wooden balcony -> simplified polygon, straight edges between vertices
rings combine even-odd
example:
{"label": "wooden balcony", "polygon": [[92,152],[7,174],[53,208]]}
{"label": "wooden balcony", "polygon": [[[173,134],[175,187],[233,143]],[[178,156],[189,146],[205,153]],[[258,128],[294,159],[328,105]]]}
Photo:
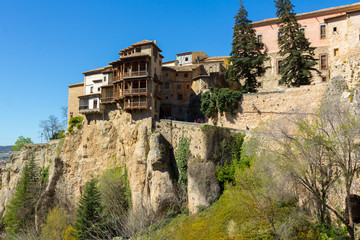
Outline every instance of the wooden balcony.
{"label": "wooden balcony", "polygon": [[86,114],[95,113],[99,113],[100,111],[100,109],[98,108],[89,109],[89,105],[80,105],[79,108],[79,113],[85,114],[86,116]]}
{"label": "wooden balcony", "polygon": [[136,95],[144,95],[148,94],[148,89],[146,88],[134,88],[130,89],[126,89],[124,90],[124,94],[125,96]]}
{"label": "wooden balcony", "polygon": [[149,72],[146,70],[142,70],[144,71],[132,71],[128,72],[120,73],[120,75],[116,76],[114,76],[114,78],[113,82],[119,81],[124,79],[124,78],[141,77],[145,77],[149,76]]}
{"label": "wooden balcony", "polygon": [[148,102],[146,101],[140,101],[136,102],[125,102],[124,105],[125,110],[140,109],[148,109]]}
{"label": "wooden balcony", "polygon": [[125,97],[126,96],[136,96],[147,95],[149,94],[149,90],[146,88],[134,88],[130,89],[126,89],[122,91],[121,89],[119,92],[115,92],[114,97],[115,101],[117,99],[121,99]]}
{"label": "wooden balcony", "polygon": [[102,97],[101,99],[101,103],[109,103],[114,102],[114,97]]}

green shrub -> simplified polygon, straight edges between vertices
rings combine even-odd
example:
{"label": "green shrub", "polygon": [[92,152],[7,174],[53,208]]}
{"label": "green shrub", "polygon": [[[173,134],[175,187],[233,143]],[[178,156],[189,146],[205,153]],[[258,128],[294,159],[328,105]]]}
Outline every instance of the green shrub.
{"label": "green shrub", "polygon": [[42,239],[63,240],[65,237],[65,231],[67,230],[69,221],[66,213],[64,209],[58,207],[54,207],[49,213],[46,219],[46,221],[42,229],[41,233],[41,237]]}
{"label": "green shrub", "polygon": [[179,182],[183,189],[186,190],[187,188],[187,172],[188,164],[187,162],[190,151],[189,149],[190,143],[190,139],[186,138],[183,134],[180,140],[179,145],[176,152],[175,157],[179,171]]}
{"label": "green shrub", "polygon": [[41,172],[41,181],[44,186],[47,182],[49,177],[49,167],[51,166],[46,166],[48,167],[43,168]]}
{"label": "green shrub", "polygon": [[[99,190],[101,194],[102,202],[105,207],[106,212],[110,214],[122,215],[128,211],[131,207],[131,193],[126,169],[125,167],[121,168],[114,168],[106,170],[102,175],[99,180]],[[111,211],[111,213],[108,212]]]}
{"label": "green shrub", "polygon": [[222,189],[223,191],[225,183],[229,183],[234,184],[235,177],[235,173],[237,169],[242,169],[250,166],[250,161],[246,157],[242,157],[242,146],[244,142],[245,134],[241,133],[237,133],[235,134],[231,134],[228,139],[224,139],[221,145],[221,151],[219,152],[225,153],[226,151],[228,159],[225,162],[223,166],[219,166],[216,171],[216,176],[220,183]]}
{"label": "green shrub", "polygon": [[64,130],[60,130],[56,132],[50,137],[50,140],[61,139],[65,137],[65,132]]}
{"label": "green shrub", "polygon": [[20,151],[22,147],[26,144],[30,144],[33,143],[31,139],[32,138],[26,138],[22,136],[19,136],[16,142],[15,143],[14,147],[13,145],[12,147],[14,151]]}
{"label": "green shrub", "polygon": [[79,128],[82,126],[83,121],[83,117],[72,117],[71,119],[70,117],[68,130],[70,133],[73,132],[74,127]]}

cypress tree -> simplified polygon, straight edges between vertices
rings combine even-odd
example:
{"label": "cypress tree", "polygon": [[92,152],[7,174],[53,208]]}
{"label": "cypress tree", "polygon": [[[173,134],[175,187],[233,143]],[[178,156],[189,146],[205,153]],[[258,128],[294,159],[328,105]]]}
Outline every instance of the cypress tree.
{"label": "cypress tree", "polygon": [[280,56],[286,57],[282,60],[281,65],[280,72],[282,76],[280,82],[280,83],[298,87],[301,85],[306,85],[311,83],[312,77],[311,69],[319,74],[319,71],[313,67],[316,63],[314,51],[314,47],[310,47],[310,43],[305,36],[304,32],[300,31],[300,26],[297,21],[296,16],[293,10],[294,4],[293,6],[290,0],[275,0],[277,10],[276,14],[278,18],[277,23],[279,27],[279,32],[278,43],[280,50]]}
{"label": "cypress tree", "polygon": [[232,46],[232,49],[229,60],[230,64],[226,73],[227,80],[230,84],[239,83],[240,80],[245,80],[245,84],[240,88],[245,92],[256,92],[258,85],[255,77],[264,75],[266,69],[263,66],[264,61],[267,59],[267,55],[266,51],[262,51],[264,44],[258,41],[255,31],[251,25],[252,21],[247,18],[248,14],[243,5],[242,1],[240,1],[240,8],[235,18],[235,22]]}
{"label": "cypress tree", "polygon": [[75,226],[76,231],[73,233],[77,238],[82,239],[99,239],[101,234],[101,224],[103,220],[102,216],[103,208],[101,201],[101,196],[99,191],[97,187],[97,179],[93,179],[86,183],[85,190],[84,194],[80,198],[77,211],[77,216]]}

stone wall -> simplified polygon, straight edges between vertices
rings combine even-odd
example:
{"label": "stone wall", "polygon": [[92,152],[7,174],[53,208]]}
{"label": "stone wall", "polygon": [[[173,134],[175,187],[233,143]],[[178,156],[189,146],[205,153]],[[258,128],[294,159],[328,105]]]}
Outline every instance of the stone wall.
{"label": "stone wall", "polygon": [[[258,93],[252,94],[244,94],[243,99],[239,106],[237,115],[233,117],[229,114],[219,115],[217,119],[217,125],[244,130],[248,129],[252,130],[262,124],[270,121],[282,116],[284,116],[298,112],[307,113],[313,113],[319,106],[323,95],[326,89],[327,83],[304,86],[297,88],[288,88],[283,90],[283,91]],[[210,124],[214,122],[211,119]]]}

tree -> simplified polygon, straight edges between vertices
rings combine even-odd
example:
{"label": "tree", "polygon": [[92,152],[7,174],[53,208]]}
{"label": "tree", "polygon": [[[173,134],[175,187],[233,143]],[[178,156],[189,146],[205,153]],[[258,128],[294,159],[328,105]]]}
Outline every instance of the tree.
{"label": "tree", "polygon": [[256,77],[261,76],[265,73],[266,69],[262,66],[268,57],[266,51],[262,51],[264,44],[258,41],[255,31],[251,25],[251,21],[247,17],[248,14],[243,5],[242,1],[240,1],[240,8],[237,15],[235,17],[235,22],[232,46],[232,49],[229,60],[230,64],[226,73],[227,80],[230,84],[239,82],[241,79],[245,79],[245,83],[242,89],[245,92],[256,92],[258,85]]}
{"label": "tree", "polygon": [[[332,212],[346,227],[351,239],[355,239],[354,234],[354,226],[350,201],[354,179],[360,168],[360,150],[359,146],[360,132],[360,120],[346,104],[338,102],[326,102],[322,107],[319,113],[307,119],[299,119],[295,120],[295,124],[298,134],[294,135],[294,128],[290,126],[290,130],[283,128],[282,127],[280,133],[274,134],[274,138],[280,147],[273,150],[279,160],[279,164],[283,170],[285,170],[316,199],[321,223],[327,223],[328,211]],[[331,205],[329,198],[331,192],[344,191],[345,194],[346,204],[348,211],[342,211],[337,206]],[[285,123],[282,121],[281,125],[284,127]]]}
{"label": "tree", "polygon": [[98,189],[97,184],[97,179],[92,179],[86,183],[85,190],[84,194],[80,198],[77,211],[77,216],[75,226],[76,231],[73,233],[80,239],[98,239],[100,238],[99,234],[101,234],[100,227],[101,223],[103,219],[102,217],[103,207],[101,201],[101,195]]}
{"label": "tree", "polygon": [[290,0],[275,0],[277,10],[276,14],[278,18],[277,23],[279,27],[279,31],[278,44],[280,49],[279,54],[285,58],[281,62],[280,72],[282,76],[280,81],[284,84],[298,87],[301,85],[306,85],[311,83],[312,77],[311,69],[319,74],[319,71],[313,67],[317,64],[314,55],[314,48],[310,47],[310,43],[305,36],[304,32],[300,30],[300,26],[297,21],[296,16],[293,10],[293,6]]}
{"label": "tree", "polygon": [[41,129],[41,133],[44,134],[45,137],[47,141],[48,141],[56,136],[61,129],[62,127],[57,117],[53,115],[49,115],[48,119],[46,120],[42,120],[39,125],[39,126]]}
{"label": "tree", "polygon": [[227,88],[213,89],[211,88],[201,95],[201,112],[207,117],[213,117],[217,113],[230,112],[232,116],[235,116],[237,112],[239,102],[242,98],[242,93],[239,91],[234,91]]}
{"label": "tree", "polygon": [[33,155],[25,165],[18,183],[15,189],[15,192],[11,200],[9,205],[7,206],[7,210],[3,218],[3,222],[6,227],[6,232],[11,236],[15,234],[26,227],[30,223],[34,222],[35,212],[35,207],[40,195],[40,189],[39,170],[34,160]]}
{"label": "tree", "polygon": [[16,142],[15,143],[14,147],[13,145],[12,147],[14,151],[20,151],[22,147],[26,144],[30,144],[33,143],[31,139],[32,138],[26,138],[22,136],[19,136]]}

